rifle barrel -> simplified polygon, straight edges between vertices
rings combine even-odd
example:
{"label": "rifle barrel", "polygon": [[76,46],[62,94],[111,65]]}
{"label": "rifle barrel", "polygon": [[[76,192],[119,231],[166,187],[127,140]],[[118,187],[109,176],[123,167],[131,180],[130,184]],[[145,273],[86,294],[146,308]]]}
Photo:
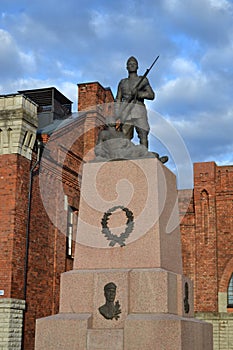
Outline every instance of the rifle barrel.
{"label": "rifle barrel", "polygon": [[138,88],[141,83],[143,80],[148,74],[158,59],[159,58],[159,54],[151,65],[141,77],[141,78],[136,85],[135,88]]}
{"label": "rifle barrel", "polygon": [[150,71],[158,59],[159,57],[159,55],[158,55],[148,70],[148,73]]}

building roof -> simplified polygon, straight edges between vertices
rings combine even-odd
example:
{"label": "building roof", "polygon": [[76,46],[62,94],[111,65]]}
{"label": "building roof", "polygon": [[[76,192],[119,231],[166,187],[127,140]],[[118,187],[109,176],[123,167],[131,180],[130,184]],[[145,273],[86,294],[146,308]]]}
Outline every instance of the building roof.
{"label": "building roof", "polygon": [[52,105],[52,102],[53,98],[58,101],[61,105],[72,104],[73,102],[71,101],[59,91],[54,87],[50,87],[48,88],[44,88],[28,90],[24,90],[18,91],[19,93],[29,97],[29,98],[35,102],[40,106],[45,106]]}

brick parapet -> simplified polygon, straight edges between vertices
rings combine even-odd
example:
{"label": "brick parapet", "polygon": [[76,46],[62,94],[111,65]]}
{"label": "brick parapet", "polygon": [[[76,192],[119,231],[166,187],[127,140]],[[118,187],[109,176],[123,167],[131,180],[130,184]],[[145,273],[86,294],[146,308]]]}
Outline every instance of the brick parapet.
{"label": "brick parapet", "polygon": [[11,349],[21,349],[22,337],[23,318],[23,314],[25,309],[25,301],[23,300],[7,298],[3,298],[5,299],[0,299],[0,348],[4,350]]}
{"label": "brick parapet", "polygon": [[78,84],[78,111],[87,111],[85,119],[84,127],[83,140],[84,149],[83,150],[85,159],[89,161],[95,157],[94,148],[96,144],[99,131],[104,128],[106,117],[112,116],[114,109],[114,98],[110,88],[105,88],[97,82],[86,83]]}
{"label": "brick parapet", "polygon": [[105,103],[110,103],[114,101],[114,98],[110,89],[111,88],[105,88],[98,82],[91,82],[87,83],[82,83],[78,84],[78,110],[80,111],[89,110],[94,107],[96,110],[96,106]]}

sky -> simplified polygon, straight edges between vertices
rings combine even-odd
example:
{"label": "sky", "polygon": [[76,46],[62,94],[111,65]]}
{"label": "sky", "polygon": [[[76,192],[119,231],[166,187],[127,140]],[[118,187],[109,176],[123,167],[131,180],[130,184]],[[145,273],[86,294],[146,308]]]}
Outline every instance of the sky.
{"label": "sky", "polygon": [[[151,129],[150,140],[151,147],[171,155],[171,167],[177,167],[181,170],[185,163],[200,162],[215,161],[217,165],[233,165],[233,5],[233,0],[137,0],[119,1],[101,0],[48,0],[44,1],[10,0],[0,0],[0,94],[15,93],[19,90],[39,88],[54,86],[73,101],[73,111],[77,111],[77,83],[97,81],[104,87],[110,87],[115,97],[119,80],[127,76],[126,65],[127,58],[133,55],[139,60],[139,74],[143,74],[159,54],[159,59],[148,76],[150,83],[156,94],[155,100],[147,104]],[[192,182],[183,180],[180,187],[190,187]],[[186,178],[191,178],[188,170]]]}

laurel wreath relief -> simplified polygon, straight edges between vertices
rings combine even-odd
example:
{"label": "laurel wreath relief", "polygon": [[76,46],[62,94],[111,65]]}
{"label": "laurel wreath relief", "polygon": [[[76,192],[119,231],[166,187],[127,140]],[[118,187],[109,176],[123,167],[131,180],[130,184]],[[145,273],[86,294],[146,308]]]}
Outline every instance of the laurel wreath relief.
{"label": "laurel wreath relief", "polygon": [[[134,226],[134,217],[132,211],[131,211],[127,208],[123,206],[116,206],[112,208],[110,208],[106,213],[105,212],[101,221],[102,228],[102,232],[106,238],[110,241],[109,246],[114,247],[117,242],[121,247],[125,246],[125,241],[133,230]],[[114,212],[118,209],[120,209],[125,212],[127,220],[126,224],[126,228],[125,231],[120,234],[120,236],[113,234],[110,230],[108,226],[108,221],[113,212]]]}

